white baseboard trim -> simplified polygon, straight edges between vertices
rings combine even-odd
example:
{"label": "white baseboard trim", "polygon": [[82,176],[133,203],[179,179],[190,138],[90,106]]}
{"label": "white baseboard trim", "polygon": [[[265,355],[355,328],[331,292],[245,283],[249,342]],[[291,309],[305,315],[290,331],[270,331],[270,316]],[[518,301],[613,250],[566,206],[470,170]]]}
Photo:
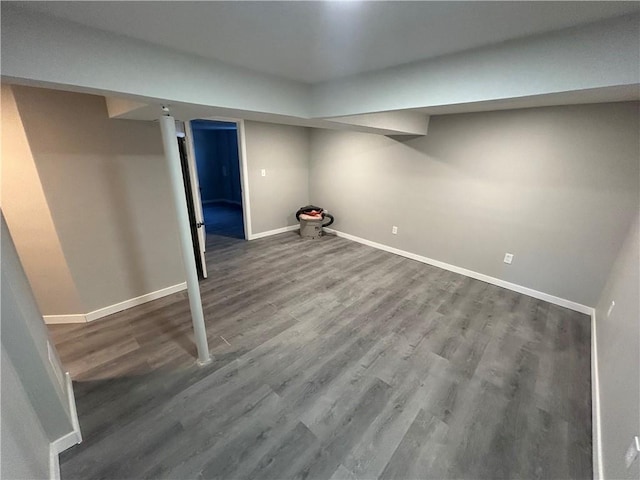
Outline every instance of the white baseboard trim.
{"label": "white baseboard trim", "polygon": [[44,315],[43,317],[45,324],[58,324],[81,323],[87,323],[86,315],[82,314],[71,314],[69,315]]}
{"label": "white baseboard trim", "polygon": [[593,463],[593,476],[594,480],[604,480],[602,457],[601,423],[600,404],[600,389],[599,380],[598,357],[597,330],[596,313],[594,308],[591,315],[591,368],[592,390],[592,441]]}
{"label": "white baseboard trim", "polygon": [[72,382],[70,375],[67,371],[65,377],[66,389],[69,411],[73,429],[74,430],[56,440],[52,444],[57,452],[60,453],[82,441],[82,437],[78,419]]}
{"label": "white baseboard trim", "polygon": [[61,476],[60,475],[59,456],[59,452],[57,452],[56,448],[53,443],[50,443],[49,448],[49,476],[50,480],[60,480]]}
{"label": "white baseboard trim", "polygon": [[294,225],[268,231],[252,234],[247,240],[253,240],[266,237],[283,233],[298,230],[299,228],[299,224]]}
{"label": "white baseboard trim", "polygon": [[329,228],[325,228],[326,231],[356,242],[411,259],[447,270],[456,273],[504,288],[520,293],[585,314],[590,315],[593,310],[592,308],[572,301],[541,292],[516,284],[460,267],[392,247],[349,234]]}
{"label": "white baseboard trim", "polygon": [[186,282],[182,282],[182,283],[171,286],[115,304],[87,313],[86,315],[87,323],[109,315],[119,312],[123,310],[149,302],[187,289]]}
{"label": "white baseboard trim", "polygon": [[65,382],[69,412],[73,429],[71,432],[50,443],[49,456],[50,478],[53,480],[60,480],[59,454],[69,448],[82,442],[82,438],[76,406],[72,382],[69,372],[65,373]]}
{"label": "white baseboard trim", "polygon": [[55,315],[44,315],[43,318],[46,324],[59,324],[82,323],[90,322],[135,306],[137,306],[187,289],[186,282],[184,282],[152,292],[115,304],[95,310],[85,314]]}
{"label": "white baseboard trim", "polygon": [[80,431],[72,431],[51,443],[51,445],[55,452],[60,453],[77,444],[81,443]]}

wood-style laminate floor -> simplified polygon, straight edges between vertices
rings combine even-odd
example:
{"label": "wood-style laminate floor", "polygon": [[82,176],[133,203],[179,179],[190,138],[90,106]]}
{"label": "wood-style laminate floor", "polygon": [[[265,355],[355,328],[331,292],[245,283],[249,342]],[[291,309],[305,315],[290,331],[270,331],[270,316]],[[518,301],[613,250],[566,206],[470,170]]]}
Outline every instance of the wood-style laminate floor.
{"label": "wood-style laminate floor", "polygon": [[64,364],[72,374],[84,442],[61,454],[62,479],[140,478],[307,479],[591,478],[590,321],[584,315],[491,285],[332,236],[308,241],[290,233],[249,242],[225,238],[211,238],[207,255],[210,277],[201,284],[209,340],[215,360],[205,368],[195,367],[188,303],[184,291],[86,325],[50,327]]}

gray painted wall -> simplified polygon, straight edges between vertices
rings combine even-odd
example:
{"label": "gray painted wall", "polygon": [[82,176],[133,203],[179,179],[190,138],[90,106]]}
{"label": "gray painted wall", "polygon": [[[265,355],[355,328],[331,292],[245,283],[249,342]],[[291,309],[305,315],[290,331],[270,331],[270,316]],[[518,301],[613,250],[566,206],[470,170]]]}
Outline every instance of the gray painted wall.
{"label": "gray painted wall", "polygon": [[[255,234],[296,224],[295,213],[298,208],[309,203],[309,132],[307,128],[246,121],[245,130],[247,162],[250,191],[250,202],[252,222],[252,233]],[[261,177],[261,169],[266,169],[266,177]]]}
{"label": "gray painted wall", "polygon": [[47,202],[64,254],[84,307],[82,312],[63,312],[69,314],[86,313],[184,282],[184,272],[180,255],[174,207],[171,202],[168,176],[165,165],[158,123],[108,119],[104,97],[43,89],[13,86],[15,99]]}
{"label": "gray painted wall", "polygon": [[49,443],[24,390],[12,363],[2,344],[1,361],[2,380],[1,415],[1,450],[0,477],[7,480],[22,479],[29,480],[49,478]]}
{"label": "gray painted wall", "polygon": [[[637,216],[618,255],[596,309],[602,436],[603,470],[605,479],[640,479],[640,458],[628,471],[624,464],[624,455],[631,442],[634,435],[640,435],[640,281],[639,277],[640,259],[640,243],[639,239],[640,215]],[[606,314],[613,299],[616,305],[608,318]]]}
{"label": "gray painted wall", "polygon": [[1,317],[2,347],[12,362],[30,402],[49,441],[53,441],[71,432],[73,428],[65,384],[61,374],[62,370],[57,354],[53,353],[53,364],[49,359],[48,332],[37,306],[3,216],[1,220],[2,289],[1,294]]}
{"label": "gray painted wall", "polygon": [[73,431],[67,394],[59,360],[54,350],[50,361],[47,345],[49,337],[6,225],[4,215],[0,217],[2,268],[1,328],[2,332],[1,345],[2,366],[1,385],[2,390],[1,407],[1,461],[0,476],[6,479],[40,479],[49,478],[49,446],[51,442]]}
{"label": "gray painted wall", "polygon": [[[312,202],[329,209],[336,217],[334,227],[338,230],[590,306],[596,305],[611,266],[637,208],[639,167],[638,124],[638,103],[608,104],[553,107],[432,117],[426,137],[402,140],[368,134],[313,129],[311,137],[310,196]],[[515,254],[513,264],[509,266],[502,262],[506,251]],[[391,235],[391,225],[399,226],[398,235]]]}

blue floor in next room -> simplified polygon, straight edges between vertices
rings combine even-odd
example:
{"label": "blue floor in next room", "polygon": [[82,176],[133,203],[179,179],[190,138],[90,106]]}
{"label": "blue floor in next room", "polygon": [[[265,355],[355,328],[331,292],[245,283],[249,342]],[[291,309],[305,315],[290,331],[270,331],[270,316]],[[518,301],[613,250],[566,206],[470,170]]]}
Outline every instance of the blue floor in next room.
{"label": "blue floor in next room", "polygon": [[212,203],[203,205],[203,210],[205,226],[207,234],[213,234],[241,239],[245,238],[243,222],[243,213],[241,205],[228,204],[224,203]]}

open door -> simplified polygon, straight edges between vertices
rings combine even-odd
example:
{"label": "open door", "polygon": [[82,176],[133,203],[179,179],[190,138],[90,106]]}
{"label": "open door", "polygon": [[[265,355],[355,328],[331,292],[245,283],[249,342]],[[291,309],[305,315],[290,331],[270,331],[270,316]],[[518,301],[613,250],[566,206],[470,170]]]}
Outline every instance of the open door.
{"label": "open door", "polygon": [[194,206],[197,227],[198,250],[201,260],[203,277],[207,279],[207,270],[205,257],[206,245],[206,231],[200,191],[200,188],[193,144],[193,139],[190,122],[186,121],[184,125],[187,163],[191,182],[191,194]]}
{"label": "open door", "polygon": [[185,137],[178,137],[178,142],[188,210],[194,251],[198,273],[202,278],[207,278],[207,271],[205,255],[206,241],[206,235],[197,173],[190,135],[191,133],[188,122],[185,122]]}

